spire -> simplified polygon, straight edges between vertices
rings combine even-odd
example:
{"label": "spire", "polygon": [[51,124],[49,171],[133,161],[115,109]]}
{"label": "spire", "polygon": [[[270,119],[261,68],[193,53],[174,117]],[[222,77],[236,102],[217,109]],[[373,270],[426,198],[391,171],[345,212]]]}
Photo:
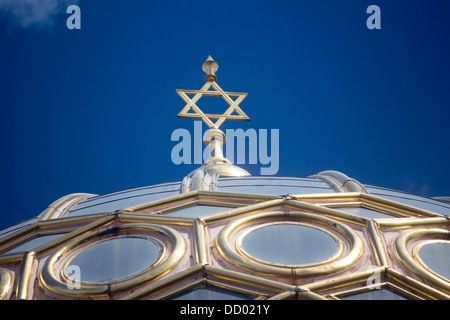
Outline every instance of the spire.
{"label": "spire", "polygon": [[205,77],[205,81],[208,82],[210,81],[215,82],[217,81],[217,77],[215,74],[215,73],[218,69],[218,63],[212,59],[213,58],[209,55],[206,61],[203,63],[202,68],[202,70],[208,75]]}
{"label": "spire", "polygon": [[[201,119],[210,129],[204,133],[204,142],[209,149],[210,155],[203,165],[189,174],[183,181],[182,192],[186,192],[194,190],[214,190],[218,176],[249,176],[250,174],[242,168],[235,166],[227,159],[223,156],[223,146],[225,142],[225,134],[219,128],[225,120],[251,120],[238,105],[246,98],[247,93],[233,92],[225,92],[217,83],[217,77],[215,74],[219,67],[218,63],[209,56],[202,66],[202,70],[206,73],[205,84],[200,90],[191,90],[177,89],[176,92],[186,103],[185,107],[179,112],[178,117]],[[221,97],[229,104],[229,108],[222,114],[205,114],[196,104],[202,96],[210,96]]]}

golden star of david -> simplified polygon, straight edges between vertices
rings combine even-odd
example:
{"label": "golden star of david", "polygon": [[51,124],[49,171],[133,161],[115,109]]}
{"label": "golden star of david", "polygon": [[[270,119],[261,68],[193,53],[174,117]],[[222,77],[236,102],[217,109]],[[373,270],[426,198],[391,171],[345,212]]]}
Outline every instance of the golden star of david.
{"label": "golden star of david", "polygon": [[[206,84],[199,90],[189,90],[177,89],[176,91],[181,98],[188,104],[179,112],[178,117],[202,119],[207,124],[209,128],[213,128],[218,129],[225,120],[251,120],[242,110],[239,105],[246,97],[248,93],[230,92],[224,92],[215,81],[217,78],[214,74],[218,67],[217,63],[209,56],[204,65],[215,63],[215,69],[211,71],[210,69],[206,70],[204,67],[205,73],[207,70]],[[202,96],[216,96],[221,97],[231,106],[222,114],[205,114],[196,104]],[[212,87],[215,90],[208,90]],[[192,99],[188,96],[193,95]],[[237,98],[234,100],[231,98]],[[211,120],[217,120],[214,122]]]}

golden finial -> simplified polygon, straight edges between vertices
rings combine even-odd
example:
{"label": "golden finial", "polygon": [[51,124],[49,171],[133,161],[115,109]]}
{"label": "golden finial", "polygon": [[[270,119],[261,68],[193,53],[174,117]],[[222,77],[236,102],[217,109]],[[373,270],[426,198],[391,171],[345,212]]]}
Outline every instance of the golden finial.
{"label": "golden finial", "polygon": [[218,63],[212,59],[213,58],[209,55],[206,61],[203,63],[202,68],[202,70],[208,75],[205,77],[205,81],[207,82],[211,81],[213,82],[217,81],[217,77],[215,74],[215,73],[218,69]]}
{"label": "golden finial", "polygon": [[[205,132],[204,137],[204,142],[209,149],[209,158],[205,161],[201,167],[195,170],[185,177],[182,184],[182,192],[186,192],[194,190],[214,190],[215,182],[208,185],[207,180],[216,181],[218,176],[247,176],[251,174],[241,168],[233,165],[229,160],[224,157],[222,148],[225,141],[225,135],[219,128],[225,120],[251,120],[242,110],[239,105],[246,97],[248,93],[230,92],[223,91],[217,83],[217,77],[215,73],[218,69],[218,63],[209,56],[202,66],[202,69],[206,74],[204,86],[199,90],[193,90],[177,89],[176,91],[181,98],[186,102],[186,106],[179,112],[178,117],[202,119],[210,129]],[[205,114],[196,104],[202,96],[210,96],[221,97],[229,104],[229,108],[222,114]]]}

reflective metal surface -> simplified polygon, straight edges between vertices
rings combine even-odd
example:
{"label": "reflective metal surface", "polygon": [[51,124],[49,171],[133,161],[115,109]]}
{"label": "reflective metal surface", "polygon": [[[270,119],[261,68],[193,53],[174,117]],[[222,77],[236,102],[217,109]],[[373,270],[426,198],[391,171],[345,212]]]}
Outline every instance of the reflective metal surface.
{"label": "reflective metal surface", "polygon": [[4,299],[7,295],[12,287],[13,283],[13,279],[12,272],[11,272],[7,269],[0,267],[0,300]]}

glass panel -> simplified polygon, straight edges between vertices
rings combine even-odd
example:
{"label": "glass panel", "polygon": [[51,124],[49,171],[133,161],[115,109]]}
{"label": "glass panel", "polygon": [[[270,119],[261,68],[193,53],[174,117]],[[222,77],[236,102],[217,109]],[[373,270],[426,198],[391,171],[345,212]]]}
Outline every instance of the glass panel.
{"label": "glass panel", "polygon": [[369,209],[362,207],[337,207],[334,209],[346,212],[351,214],[354,215],[371,219],[391,218],[395,218],[395,216],[394,216],[377,211]]}
{"label": "glass panel", "polygon": [[330,185],[319,179],[286,177],[258,177],[252,176],[250,177],[228,178],[219,178],[218,185],[218,191],[263,194],[281,195],[292,194],[290,195],[299,194],[328,193],[333,193],[335,192]]}
{"label": "glass panel", "polygon": [[71,217],[96,213],[112,211],[121,209],[168,197],[179,194],[180,186],[180,182],[171,182],[169,183],[165,183],[123,190],[90,198],[79,203],[70,210],[66,215]]}
{"label": "glass panel", "polygon": [[106,194],[101,195],[87,199],[79,204],[81,206],[87,205],[93,202],[103,202],[106,200],[112,200],[120,198],[127,198],[147,194],[162,193],[162,192],[178,190],[179,192],[180,186],[180,182],[168,182],[170,183],[165,183],[127,189]]}
{"label": "glass panel", "polygon": [[6,236],[22,229],[32,224],[33,224],[37,217],[33,217],[28,219],[13,225],[4,229],[0,230],[0,238],[2,238]]}
{"label": "glass panel", "polygon": [[[114,196],[99,199],[95,201],[80,203],[68,212],[65,217],[71,217],[97,213],[113,211],[122,209],[169,197],[172,196],[179,195],[179,185],[175,190],[150,193],[133,193],[121,194]],[[147,190],[141,190],[141,192],[145,192]]]}
{"label": "glass panel", "polygon": [[343,297],[340,299],[347,300],[408,300],[408,298],[402,295],[401,294],[390,289],[375,289],[352,295]]}
{"label": "glass panel", "polygon": [[10,250],[1,254],[9,254],[23,252],[36,249],[37,248],[63,236],[66,233],[60,233],[58,234],[46,235],[37,237],[22,244],[13,248]]}
{"label": "glass panel", "polygon": [[438,274],[450,280],[450,242],[436,242],[427,244],[422,247],[419,252],[419,256],[428,267]]}
{"label": "glass panel", "polygon": [[298,265],[316,263],[330,258],[337,250],[337,245],[336,240],[326,233],[315,228],[294,224],[283,223],[263,227],[253,230],[245,236],[242,242],[243,249],[250,255],[258,259],[272,263],[288,265]]}
{"label": "glass panel", "polygon": [[166,213],[166,215],[177,216],[198,217],[223,211],[230,210],[228,209],[233,209],[233,207],[213,206],[209,205],[193,205],[195,206],[190,206],[185,208],[170,212]]}
{"label": "glass panel", "polygon": [[401,203],[413,206],[419,208],[446,215],[450,215],[450,205],[444,203],[430,198],[421,196],[399,191],[379,187],[369,186],[365,186],[370,193],[376,196]]}
{"label": "glass panel", "polygon": [[246,300],[254,298],[249,295],[242,293],[233,291],[207,284],[204,284],[199,286],[185,291],[169,299],[172,300]]}
{"label": "glass panel", "polygon": [[219,186],[221,187],[243,185],[276,185],[295,186],[299,186],[330,189],[332,187],[321,179],[309,178],[281,177],[259,176],[250,176],[248,177],[225,177],[219,178]]}
{"label": "glass panel", "polygon": [[161,248],[155,242],[141,238],[127,237],[129,238],[116,238],[100,242],[89,247],[83,250],[74,257],[70,263],[70,265],[78,266],[81,274],[80,276],[81,282],[106,282],[121,279],[141,271],[150,266],[157,261],[161,253]]}
{"label": "glass panel", "polygon": [[218,188],[218,191],[227,192],[245,193],[256,194],[279,195],[284,195],[291,194],[289,195],[305,194],[328,193],[334,193],[333,189],[316,188],[312,188],[296,186],[289,186],[271,185],[273,186],[265,185],[240,185],[236,186],[231,186]]}

